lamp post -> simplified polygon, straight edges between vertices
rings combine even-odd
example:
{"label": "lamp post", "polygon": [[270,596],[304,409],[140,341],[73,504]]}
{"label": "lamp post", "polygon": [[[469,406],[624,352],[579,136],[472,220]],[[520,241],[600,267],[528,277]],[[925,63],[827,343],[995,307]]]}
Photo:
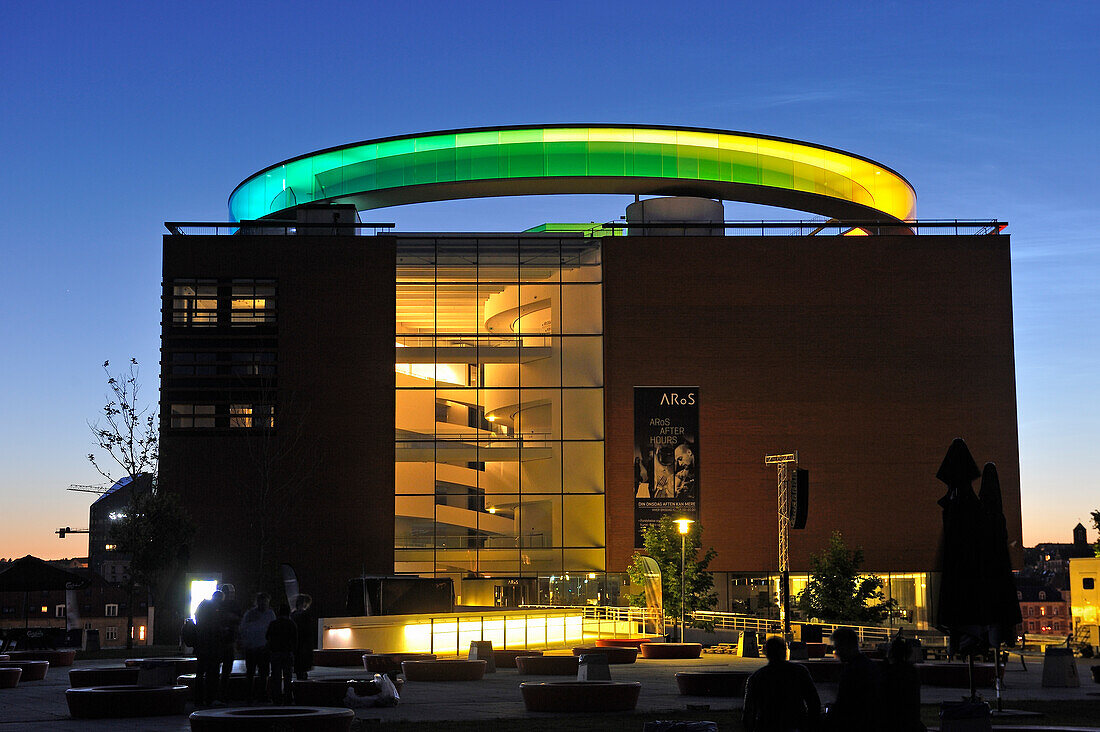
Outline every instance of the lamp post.
{"label": "lamp post", "polygon": [[685,518],[675,519],[681,538],[681,596],[680,629],[679,642],[684,643],[685,621],[685,613],[686,595],[685,588],[686,580],[685,576],[686,536],[689,530],[689,525],[695,522],[691,519]]}

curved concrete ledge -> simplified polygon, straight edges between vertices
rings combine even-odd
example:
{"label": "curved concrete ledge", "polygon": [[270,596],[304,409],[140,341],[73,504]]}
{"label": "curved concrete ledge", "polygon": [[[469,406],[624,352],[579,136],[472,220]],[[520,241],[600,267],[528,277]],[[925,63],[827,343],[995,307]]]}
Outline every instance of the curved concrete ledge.
{"label": "curved concrete ledge", "polygon": [[578,656],[586,654],[601,653],[607,655],[609,664],[631,664],[635,662],[639,653],[638,648],[622,647],[600,647],[591,645],[589,646],[579,646],[572,649],[574,656]]}
{"label": "curved concrete ledge", "polygon": [[315,666],[346,667],[357,667],[361,665],[363,655],[373,653],[373,649],[365,648],[363,649],[318,649],[313,651],[313,662]]}
{"label": "curved concrete ledge", "polygon": [[550,656],[546,655],[532,656],[528,655],[516,657],[516,665],[519,675],[561,675],[577,677],[579,661],[578,656]]}
{"label": "curved concrete ledge", "polygon": [[744,693],[744,686],[751,672],[745,671],[712,671],[708,672],[681,672],[674,674],[680,695],[689,696],[714,697],[741,697]]}
{"label": "curved concrete ledge", "polygon": [[517,668],[516,659],[521,656],[532,657],[537,657],[543,655],[542,651],[532,650],[518,650],[494,649],[493,654],[496,668]]}
{"label": "curved concrete ledge", "polygon": [[275,730],[282,732],[349,732],[356,714],[350,709],[325,707],[261,707],[257,708],[202,710],[191,713],[189,719],[192,732],[228,730],[236,732],[268,732]]}
{"label": "curved concrete ledge", "polygon": [[[249,691],[246,674],[231,674],[224,693],[228,701],[246,701],[249,696]],[[177,685],[185,686],[190,690],[189,697],[194,702],[201,701],[196,696],[197,683],[195,674],[184,674],[177,677],[176,681]]]}
{"label": "curved concrete ledge", "polygon": [[52,667],[67,667],[72,666],[75,660],[76,649],[63,649],[61,650],[42,650],[8,651],[9,660],[16,661],[48,661]]}
{"label": "curved concrete ledge", "polygon": [[15,667],[0,667],[0,689],[13,688],[17,686],[22,674],[22,669]]}
{"label": "curved concrete ledge", "polygon": [[486,671],[487,661],[481,660],[455,659],[443,660],[418,660],[402,662],[402,669],[407,681],[472,681],[482,679]]}
{"label": "curved concrete ledge", "polygon": [[20,668],[22,671],[20,682],[45,680],[49,666],[49,661],[29,660],[10,660],[4,662],[5,667],[14,668]]}
{"label": "curved concrete ledge", "polygon": [[403,661],[436,660],[436,655],[429,653],[374,653],[362,655],[361,660],[365,669],[373,673],[401,673]]}
{"label": "curved concrete ledge", "polygon": [[90,668],[75,668],[69,670],[69,682],[72,687],[93,687],[117,685],[136,685],[140,671],[138,668],[124,667]]}
{"label": "curved concrete ledge", "polygon": [[702,652],[702,645],[697,643],[673,643],[655,642],[653,643],[645,643],[640,646],[641,656],[646,659],[696,659],[700,657]]}
{"label": "curved concrete ledge", "polygon": [[139,668],[143,662],[157,662],[162,664],[174,661],[175,673],[180,674],[192,674],[197,673],[198,663],[197,658],[193,657],[147,657],[145,658],[134,658],[126,659],[124,663],[126,667]]}
{"label": "curved concrete ledge", "polygon": [[524,702],[528,711],[541,712],[611,712],[632,711],[636,707],[641,687],[640,682],[592,681],[562,681],[558,682],[523,682],[520,686]]}
{"label": "curved concrete ledge", "polygon": [[6,654],[0,654],[0,662],[10,660],[10,656]]}
{"label": "curved concrete ledge", "polygon": [[68,689],[65,694],[71,717],[83,719],[161,716],[183,714],[188,697],[188,689],[182,686],[142,687],[127,685]]}

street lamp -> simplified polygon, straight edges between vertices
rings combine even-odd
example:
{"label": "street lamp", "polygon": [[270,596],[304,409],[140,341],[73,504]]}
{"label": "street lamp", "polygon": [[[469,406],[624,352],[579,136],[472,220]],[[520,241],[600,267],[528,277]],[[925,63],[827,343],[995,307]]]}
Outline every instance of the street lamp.
{"label": "street lamp", "polygon": [[681,607],[680,633],[679,642],[684,643],[685,621],[685,604],[686,600],[685,589],[685,556],[686,552],[685,543],[690,524],[694,523],[693,519],[684,518],[674,520],[678,527],[678,530],[681,536]]}

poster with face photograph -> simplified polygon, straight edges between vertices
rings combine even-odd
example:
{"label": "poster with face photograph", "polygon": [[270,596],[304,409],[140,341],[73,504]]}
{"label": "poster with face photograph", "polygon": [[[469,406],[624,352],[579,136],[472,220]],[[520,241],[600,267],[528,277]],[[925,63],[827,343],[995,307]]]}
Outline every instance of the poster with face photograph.
{"label": "poster with face photograph", "polygon": [[699,483],[699,389],[695,387],[635,387],[634,405],[635,435],[634,443],[635,547],[642,547],[644,530],[664,516],[698,519]]}

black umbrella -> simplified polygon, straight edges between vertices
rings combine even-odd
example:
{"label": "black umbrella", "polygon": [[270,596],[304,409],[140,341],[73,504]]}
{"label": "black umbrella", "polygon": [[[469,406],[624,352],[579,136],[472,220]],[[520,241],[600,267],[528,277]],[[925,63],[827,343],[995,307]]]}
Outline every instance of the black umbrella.
{"label": "black umbrella", "polygon": [[985,524],[982,506],[971,485],[981,474],[963,439],[955,438],[935,476],[948,487],[947,493],[938,501],[943,510],[943,535],[941,579],[936,627],[949,635],[950,654],[968,656],[971,667],[971,697],[976,698],[972,668],[974,654],[987,650],[985,627],[988,623],[982,578],[983,562],[980,547]]}
{"label": "black umbrella", "polygon": [[981,576],[984,587],[984,611],[987,618],[986,639],[995,649],[996,690],[999,708],[1001,699],[1000,668],[1000,648],[1002,644],[1009,646],[1015,645],[1017,626],[1022,620],[1008,546],[1008,537],[996,464],[989,462],[983,468],[979,499],[983,510],[984,528],[980,546]]}
{"label": "black umbrella", "polygon": [[86,578],[78,574],[50,564],[34,556],[29,555],[14,561],[0,573],[0,592],[24,592],[23,611],[26,626],[30,627],[27,609],[28,592],[74,589],[83,586],[87,582]]}

